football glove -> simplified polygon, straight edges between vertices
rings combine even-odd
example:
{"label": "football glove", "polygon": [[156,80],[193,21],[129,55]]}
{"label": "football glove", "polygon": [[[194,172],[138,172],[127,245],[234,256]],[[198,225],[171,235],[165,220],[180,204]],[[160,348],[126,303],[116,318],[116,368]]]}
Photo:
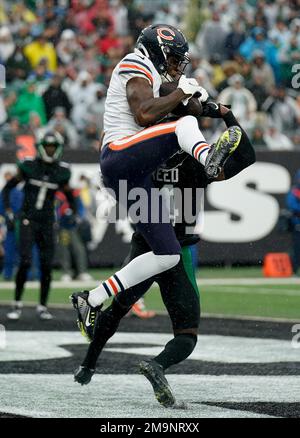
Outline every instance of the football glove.
{"label": "football glove", "polygon": [[[218,104],[212,101],[208,101],[203,103],[203,111],[202,115],[203,117],[216,118],[221,118],[223,117],[220,111],[220,105],[222,104],[218,103]],[[232,107],[229,105],[222,105],[229,109]]]}
{"label": "football glove", "polygon": [[201,98],[202,92],[204,89],[200,86],[195,78],[188,78],[187,79],[185,75],[182,75],[179,80],[177,88],[181,89],[185,95],[189,95],[190,96],[186,98],[181,102],[186,106],[192,96],[196,95],[196,97]]}
{"label": "football glove", "polygon": [[209,97],[208,93],[207,93],[206,89],[200,86],[201,92],[200,90],[201,95],[202,96],[198,97],[199,101],[203,104],[206,103]]}

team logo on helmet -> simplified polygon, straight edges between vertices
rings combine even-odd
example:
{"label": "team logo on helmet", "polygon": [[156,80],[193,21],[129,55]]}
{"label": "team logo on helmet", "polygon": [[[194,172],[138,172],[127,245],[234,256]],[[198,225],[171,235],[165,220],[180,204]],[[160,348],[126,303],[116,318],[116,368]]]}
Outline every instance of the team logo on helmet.
{"label": "team logo on helmet", "polygon": [[[167,27],[157,28],[157,33],[160,38],[170,41],[174,40],[175,34],[176,33],[169,28]],[[165,32],[167,32],[171,35],[166,35]]]}

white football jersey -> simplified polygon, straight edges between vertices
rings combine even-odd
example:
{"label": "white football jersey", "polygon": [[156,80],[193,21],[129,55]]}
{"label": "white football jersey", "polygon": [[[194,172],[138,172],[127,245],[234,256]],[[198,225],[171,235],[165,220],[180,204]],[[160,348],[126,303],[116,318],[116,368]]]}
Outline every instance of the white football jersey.
{"label": "white football jersey", "polygon": [[151,61],[138,50],[136,48],[135,51],[125,56],[117,65],[113,71],[109,86],[105,105],[104,120],[104,132],[103,145],[123,138],[135,134],[144,129],[135,122],[133,114],[130,109],[127,99],[126,92],[126,85],[129,79],[136,77],[141,77],[147,79],[152,87],[154,97],[159,97],[159,91],[162,81],[159,74]]}

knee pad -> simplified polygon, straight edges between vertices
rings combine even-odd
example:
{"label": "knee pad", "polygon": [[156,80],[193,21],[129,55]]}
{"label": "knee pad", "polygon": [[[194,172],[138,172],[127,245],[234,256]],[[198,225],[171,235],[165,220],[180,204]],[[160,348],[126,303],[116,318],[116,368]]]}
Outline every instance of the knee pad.
{"label": "knee pad", "polygon": [[180,260],[180,254],[175,254],[171,255],[157,255],[157,260],[162,272],[172,268],[178,264]]}

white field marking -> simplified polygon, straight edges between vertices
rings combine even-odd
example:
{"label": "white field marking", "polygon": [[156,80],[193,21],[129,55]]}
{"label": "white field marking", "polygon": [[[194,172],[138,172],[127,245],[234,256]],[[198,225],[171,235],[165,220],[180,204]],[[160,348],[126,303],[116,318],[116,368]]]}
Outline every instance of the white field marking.
{"label": "white field marking", "polygon": [[[300,278],[295,278],[291,277],[287,278],[246,278],[242,279],[238,278],[236,279],[232,278],[214,279],[202,279],[198,277],[197,280],[197,285],[201,287],[202,286],[233,285],[234,286],[239,285],[243,286],[260,285],[264,286],[269,285],[300,285]],[[69,281],[71,282],[53,281],[50,286],[55,289],[84,289],[82,288],[90,289],[96,287],[100,282],[105,280],[104,277],[103,279],[88,281]],[[15,289],[15,282],[0,281],[0,290],[9,289]],[[29,289],[36,289],[40,287],[39,281],[34,281],[32,282],[27,282],[25,286]]]}
{"label": "white field marking", "polygon": [[[293,324],[294,323],[299,323],[300,319],[292,318],[287,318],[260,316],[245,315],[227,314],[222,314],[208,313],[202,312],[201,315],[204,318],[230,319],[249,321],[266,322],[270,322],[289,323]],[[166,315],[169,313],[165,312],[163,313]]]}
{"label": "white field marking", "polygon": [[117,418],[121,417],[130,418],[211,418],[224,417],[242,418],[269,417],[266,415],[205,405],[201,402],[219,402],[248,403],[263,402],[286,403],[299,401],[299,376],[212,376],[195,374],[191,375],[169,375],[168,379],[174,391],[175,396],[179,401],[184,400],[188,405],[188,409],[166,409],[160,406],[155,399],[149,383],[142,375],[102,375],[96,374],[93,378],[93,385],[81,386],[75,383],[71,374],[62,375],[58,374],[7,374],[2,376],[1,391],[0,411],[33,417],[64,418]]}
{"label": "white field marking", "polygon": [[280,289],[276,289],[261,287],[260,289],[256,289],[244,287],[236,287],[235,285],[233,289],[232,286],[222,286],[222,289],[218,287],[217,289],[211,289],[205,293],[211,294],[209,293],[224,293],[243,294],[247,293],[253,295],[253,294],[258,295],[269,295],[290,296],[296,296],[300,297],[300,287],[299,290],[291,289],[286,289],[286,288],[279,290]]}
{"label": "white field marking", "polygon": [[[195,349],[189,359],[196,361],[203,361],[223,363],[264,363],[287,362],[300,362],[299,351],[291,347],[291,340],[262,339],[243,337],[212,335],[199,335],[199,339]],[[6,331],[6,348],[0,352],[0,374],[1,372],[1,363],[11,361],[29,361],[57,359],[72,357],[72,353],[68,349],[67,345],[82,345],[87,348],[88,344],[79,332],[49,331]],[[153,356],[159,354],[163,346],[172,338],[172,334],[154,333],[118,332],[108,341],[109,351],[125,354]],[[199,362],[199,372],[202,366]]]}

